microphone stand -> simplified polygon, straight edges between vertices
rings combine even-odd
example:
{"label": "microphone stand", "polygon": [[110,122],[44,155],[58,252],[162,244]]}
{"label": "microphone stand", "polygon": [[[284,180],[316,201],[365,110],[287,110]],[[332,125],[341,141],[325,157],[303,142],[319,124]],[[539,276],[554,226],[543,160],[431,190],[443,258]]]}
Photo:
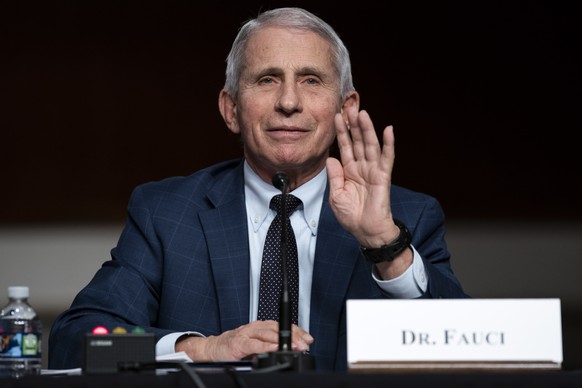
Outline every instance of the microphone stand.
{"label": "microphone stand", "polygon": [[254,363],[258,369],[270,367],[276,370],[297,371],[315,370],[315,362],[313,356],[307,353],[292,350],[292,319],[290,311],[290,303],[288,281],[287,254],[287,203],[288,183],[289,179],[286,173],[282,172],[277,172],[273,177],[273,185],[282,191],[280,214],[282,226],[281,231],[281,254],[282,290],[280,298],[279,333],[279,346],[278,351],[259,354],[255,357]]}

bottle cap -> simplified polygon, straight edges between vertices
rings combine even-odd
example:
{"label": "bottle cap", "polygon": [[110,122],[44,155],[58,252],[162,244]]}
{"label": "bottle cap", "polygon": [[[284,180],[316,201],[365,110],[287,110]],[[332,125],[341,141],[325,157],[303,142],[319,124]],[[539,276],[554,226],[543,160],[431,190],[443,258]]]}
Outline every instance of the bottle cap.
{"label": "bottle cap", "polygon": [[9,286],[8,289],[8,294],[9,298],[20,299],[29,297],[29,287],[25,286]]}

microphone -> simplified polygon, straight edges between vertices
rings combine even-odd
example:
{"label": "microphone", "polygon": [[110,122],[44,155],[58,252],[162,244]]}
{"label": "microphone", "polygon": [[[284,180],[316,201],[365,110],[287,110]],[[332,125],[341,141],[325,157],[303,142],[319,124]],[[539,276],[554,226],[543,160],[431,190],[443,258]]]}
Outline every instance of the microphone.
{"label": "microphone", "polygon": [[285,197],[288,192],[289,177],[288,176],[285,172],[280,171],[275,173],[272,178],[272,182],[273,186],[274,186],[281,191],[282,191],[282,195]]}
{"label": "microphone", "polygon": [[273,185],[282,192],[280,214],[282,222],[281,233],[281,257],[282,289],[279,308],[280,309],[279,320],[279,344],[278,351],[260,354],[255,357],[255,365],[259,368],[270,368],[274,370],[292,370],[296,371],[313,370],[315,366],[314,358],[310,354],[292,350],[292,321],[288,282],[287,253],[287,225],[286,220],[288,216],[286,213],[287,195],[289,191],[289,177],[285,172],[279,171],[274,174],[272,178]]}
{"label": "microphone", "polygon": [[292,349],[291,330],[292,332],[292,321],[288,282],[287,249],[288,242],[287,233],[287,221],[288,215],[286,214],[289,177],[285,172],[276,172],[272,178],[272,184],[282,192],[280,212],[281,221],[281,258],[280,258],[282,278],[282,291],[280,296],[279,315],[279,351],[288,351]]}

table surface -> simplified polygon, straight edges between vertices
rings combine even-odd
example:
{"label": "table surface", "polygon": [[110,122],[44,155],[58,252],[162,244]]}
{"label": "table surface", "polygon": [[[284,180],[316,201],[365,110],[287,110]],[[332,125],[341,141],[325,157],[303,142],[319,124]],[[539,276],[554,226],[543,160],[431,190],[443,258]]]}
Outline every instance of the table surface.
{"label": "table surface", "polygon": [[0,386],[4,388],[29,388],[52,387],[73,388],[80,387],[87,388],[98,387],[112,388],[121,387],[126,388],[137,387],[141,388],[224,387],[251,388],[274,387],[278,388],[295,387],[305,388],[312,387],[364,388],[373,387],[448,387],[493,387],[497,388],[512,387],[582,387],[582,370],[564,371],[513,371],[509,372],[489,371],[446,373],[437,372],[405,373],[354,373],[302,372],[284,371],[261,373],[257,371],[239,372],[220,370],[194,372],[195,378],[199,377],[200,385],[187,372],[177,370],[164,374],[156,374],[152,372],[128,372],[113,374],[67,376],[32,376],[19,379],[0,379]]}

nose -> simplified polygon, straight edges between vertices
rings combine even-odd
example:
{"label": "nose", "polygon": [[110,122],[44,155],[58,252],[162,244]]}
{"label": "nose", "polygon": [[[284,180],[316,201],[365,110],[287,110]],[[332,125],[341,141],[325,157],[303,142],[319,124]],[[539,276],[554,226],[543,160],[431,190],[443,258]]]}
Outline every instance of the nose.
{"label": "nose", "polygon": [[277,100],[276,109],[285,113],[288,114],[301,110],[301,99],[297,84],[290,82],[281,84],[280,94]]}

